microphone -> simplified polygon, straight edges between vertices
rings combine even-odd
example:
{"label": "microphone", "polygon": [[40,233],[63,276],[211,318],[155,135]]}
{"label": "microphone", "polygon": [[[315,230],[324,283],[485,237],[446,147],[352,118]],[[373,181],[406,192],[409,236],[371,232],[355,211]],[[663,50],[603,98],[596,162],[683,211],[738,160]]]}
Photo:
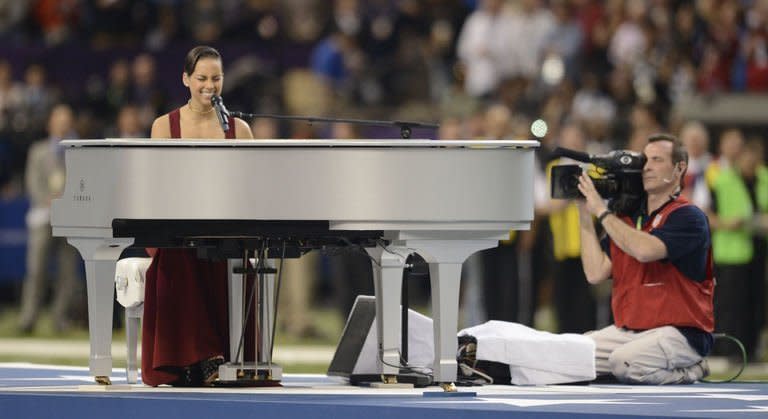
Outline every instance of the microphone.
{"label": "microphone", "polygon": [[557,147],[553,152],[553,157],[567,157],[577,161],[584,162],[590,162],[593,156],[586,153],[566,148],[561,147]]}
{"label": "microphone", "polygon": [[229,112],[224,105],[221,96],[213,95],[211,99],[212,106],[215,108],[216,114],[222,129],[226,133],[229,129]]}
{"label": "microphone", "polygon": [[[676,162],[674,169],[672,169],[676,172],[680,171],[681,174],[682,172],[682,171]],[[668,178],[662,178],[662,181],[668,184],[673,182],[672,181],[672,180]]]}

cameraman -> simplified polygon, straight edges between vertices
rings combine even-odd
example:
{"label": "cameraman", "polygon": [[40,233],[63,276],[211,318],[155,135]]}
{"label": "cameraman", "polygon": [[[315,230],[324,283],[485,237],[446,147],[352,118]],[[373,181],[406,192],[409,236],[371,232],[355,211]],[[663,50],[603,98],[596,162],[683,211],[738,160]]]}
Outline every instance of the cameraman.
{"label": "cameraman", "polygon": [[[712,271],[710,231],[705,213],[680,196],[681,182],[687,168],[687,153],[675,136],[658,134],[649,138],[643,152],[647,160],[643,169],[643,185],[648,200],[631,216],[614,214],[609,210],[586,172],[580,176],[578,188],[585,198],[579,205],[580,233],[582,245],[581,258],[587,279],[592,285],[612,277],[612,310],[615,324],[588,334],[596,341],[596,368],[598,376],[612,373],[621,383],[672,384],[693,383],[709,373],[705,357],[712,346],[714,325],[713,304],[714,281]],[[593,221],[593,215],[608,234],[601,242],[597,236]]]}

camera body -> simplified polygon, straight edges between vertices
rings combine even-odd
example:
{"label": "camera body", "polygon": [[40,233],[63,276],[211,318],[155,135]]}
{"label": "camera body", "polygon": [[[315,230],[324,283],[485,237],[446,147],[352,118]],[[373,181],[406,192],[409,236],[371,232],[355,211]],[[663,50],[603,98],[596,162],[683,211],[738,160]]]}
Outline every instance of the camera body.
{"label": "camera body", "polygon": [[[646,160],[643,154],[627,150],[616,150],[604,155],[592,155],[564,148],[557,148],[554,155],[567,157],[586,163],[591,163],[598,169],[599,177],[591,176],[596,189],[602,197],[609,200],[608,206],[610,210],[620,214],[630,214],[637,210],[645,195],[642,180],[642,173]],[[552,167],[551,178],[551,197],[557,199],[575,199],[584,197],[578,189],[578,178],[582,172],[582,167],[578,165],[559,165]]]}

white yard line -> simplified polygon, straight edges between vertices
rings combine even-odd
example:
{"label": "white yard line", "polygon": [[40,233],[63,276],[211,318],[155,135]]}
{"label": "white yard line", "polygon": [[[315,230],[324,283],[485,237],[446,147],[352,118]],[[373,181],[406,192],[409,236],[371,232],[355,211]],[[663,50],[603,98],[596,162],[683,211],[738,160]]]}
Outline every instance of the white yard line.
{"label": "white yard line", "polygon": [[[0,356],[22,356],[26,355],[32,357],[78,357],[87,358],[89,354],[89,343],[85,341],[73,341],[45,339],[2,338],[0,342]],[[298,363],[329,363],[333,356],[335,348],[328,346],[302,346],[296,345],[282,346],[276,345],[273,359],[277,362]],[[116,358],[125,358],[127,353],[125,342],[113,342],[112,349],[112,355]],[[140,344],[138,350],[140,356]]]}

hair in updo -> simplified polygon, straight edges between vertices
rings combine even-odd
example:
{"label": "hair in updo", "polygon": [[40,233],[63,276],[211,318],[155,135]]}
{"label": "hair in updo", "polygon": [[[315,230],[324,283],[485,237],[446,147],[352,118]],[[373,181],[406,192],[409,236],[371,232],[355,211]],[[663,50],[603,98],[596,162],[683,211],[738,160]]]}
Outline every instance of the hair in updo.
{"label": "hair in updo", "polygon": [[197,63],[200,59],[205,58],[213,58],[221,60],[221,56],[219,52],[215,49],[211,47],[207,46],[197,46],[188,52],[185,61],[184,67],[184,71],[187,75],[191,75],[193,73]]}

